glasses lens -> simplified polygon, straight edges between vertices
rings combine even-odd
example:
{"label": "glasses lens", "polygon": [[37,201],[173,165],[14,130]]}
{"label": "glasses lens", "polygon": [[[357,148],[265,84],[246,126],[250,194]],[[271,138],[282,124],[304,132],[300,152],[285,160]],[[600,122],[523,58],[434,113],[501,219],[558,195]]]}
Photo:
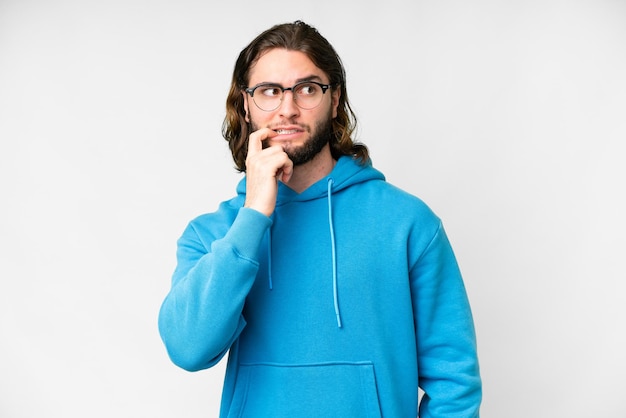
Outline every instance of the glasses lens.
{"label": "glasses lens", "polygon": [[321,102],[323,94],[323,90],[318,84],[314,83],[307,82],[305,83],[301,83],[294,86],[294,93],[297,105],[304,109],[312,109],[318,106]]}
{"label": "glasses lens", "polygon": [[259,108],[263,110],[268,111],[274,110],[279,107],[282,100],[283,92],[281,86],[271,85],[264,85],[256,88],[254,92],[253,99],[255,103]]}

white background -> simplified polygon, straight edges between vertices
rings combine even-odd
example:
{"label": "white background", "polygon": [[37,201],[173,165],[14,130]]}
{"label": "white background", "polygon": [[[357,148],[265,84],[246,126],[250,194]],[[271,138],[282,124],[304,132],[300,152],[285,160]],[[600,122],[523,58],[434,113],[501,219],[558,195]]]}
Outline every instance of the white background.
{"label": "white background", "polygon": [[175,264],[175,242],[190,219],[232,196],[238,178],[221,132],[225,99],[236,54],[258,33],[276,23],[302,19],[316,26],[335,46],[347,67],[349,95],[360,121],[359,139],[369,145],[374,163],[395,184],[423,198],[443,219],[462,268],[475,315],[484,385],[483,418],[626,417],[625,201],[626,79],[626,2],[620,0],[444,1],[253,1],[156,1],[0,0],[0,416],[4,418],[163,417],[216,417],[224,365],[197,373],[187,373],[170,364],[157,332],[157,314]]}

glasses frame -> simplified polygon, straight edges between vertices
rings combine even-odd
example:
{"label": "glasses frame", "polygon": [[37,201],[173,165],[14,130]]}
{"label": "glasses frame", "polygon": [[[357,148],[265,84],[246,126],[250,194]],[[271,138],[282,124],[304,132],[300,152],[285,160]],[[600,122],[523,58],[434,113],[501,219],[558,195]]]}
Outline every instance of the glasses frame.
{"label": "glasses frame", "polygon": [[[325,84],[315,81],[302,81],[295,84],[291,87],[283,87],[282,85],[275,83],[261,83],[255,86],[251,87],[244,88],[244,91],[249,94],[253,101],[256,107],[263,111],[268,112],[274,111],[279,108],[282,103],[285,96],[285,91],[292,91],[293,96],[295,104],[302,109],[307,110],[311,110],[319,106],[321,102],[314,106],[309,108],[302,107],[297,100],[297,95],[293,93],[298,86],[305,84],[314,84],[320,87],[322,91],[322,97],[326,92],[326,91],[334,86],[331,84]],[[257,89],[261,87],[266,87],[268,86],[274,87],[281,90],[281,96],[280,100],[278,104],[275,108],[268,110],[261,108],[254,99],[254,94]]]}

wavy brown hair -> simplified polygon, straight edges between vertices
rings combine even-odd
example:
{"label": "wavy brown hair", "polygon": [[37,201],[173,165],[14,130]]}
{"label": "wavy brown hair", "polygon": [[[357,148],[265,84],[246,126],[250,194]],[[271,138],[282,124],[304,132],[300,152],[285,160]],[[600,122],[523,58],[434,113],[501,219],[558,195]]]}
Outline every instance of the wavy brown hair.
{"label": "wavy brown hair", "polygon": [[352,140],[352,134],[356,131],[357,119],[348,101],[345,70],[338,55],[330,43],[313,27],[301,21],[276,25],[260,34],[240,53],[235,65],[230,89],[226,103],[226,114],[222,128],[222,133],[230,148],[237,170],[241,172],[246,170],[245,162],[247,154],[250,126],[246,121],[242,90],[248,87],[250,69],[264,53],[271,49],[278,48],[303,52],[319,68],[327,74],[333,89],[340,89],[337,117],[332,120],[332,137],[330,141],[331,155],[336,159],[344,155],[351,156],[363,163],[369,159],[368,149],[365,145]]}

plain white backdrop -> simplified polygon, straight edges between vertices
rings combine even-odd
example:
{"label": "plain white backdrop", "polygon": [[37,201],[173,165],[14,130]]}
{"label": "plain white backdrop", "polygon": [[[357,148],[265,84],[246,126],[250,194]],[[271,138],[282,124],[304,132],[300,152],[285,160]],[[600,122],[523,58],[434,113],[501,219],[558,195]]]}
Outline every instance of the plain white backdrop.
{"label": "plain white backdrop", "polygon": [[483,418],[564,417],[622,418],[626,416],[626,274],[625,169],[626,111],[626,2],[621,0],[441,1],[243,1],[231,2],[144,0],[0,0],[0,414],[1,418],[217,417],[224,365],[193,374],[171,365],[157,333],[157,314],[175,266],[175,243],[189,219],[214,209],[233,194],[238,178],[221,132],[225,98],[237,53],[258,33],[276,23],[302,19],[317,27],[336,47],[347,69],[349,95],[360,122],[358,138],[370,147],[373,161],[391,182],[421,197],[442,217],[460,263],[474,311],[484,383]]}

